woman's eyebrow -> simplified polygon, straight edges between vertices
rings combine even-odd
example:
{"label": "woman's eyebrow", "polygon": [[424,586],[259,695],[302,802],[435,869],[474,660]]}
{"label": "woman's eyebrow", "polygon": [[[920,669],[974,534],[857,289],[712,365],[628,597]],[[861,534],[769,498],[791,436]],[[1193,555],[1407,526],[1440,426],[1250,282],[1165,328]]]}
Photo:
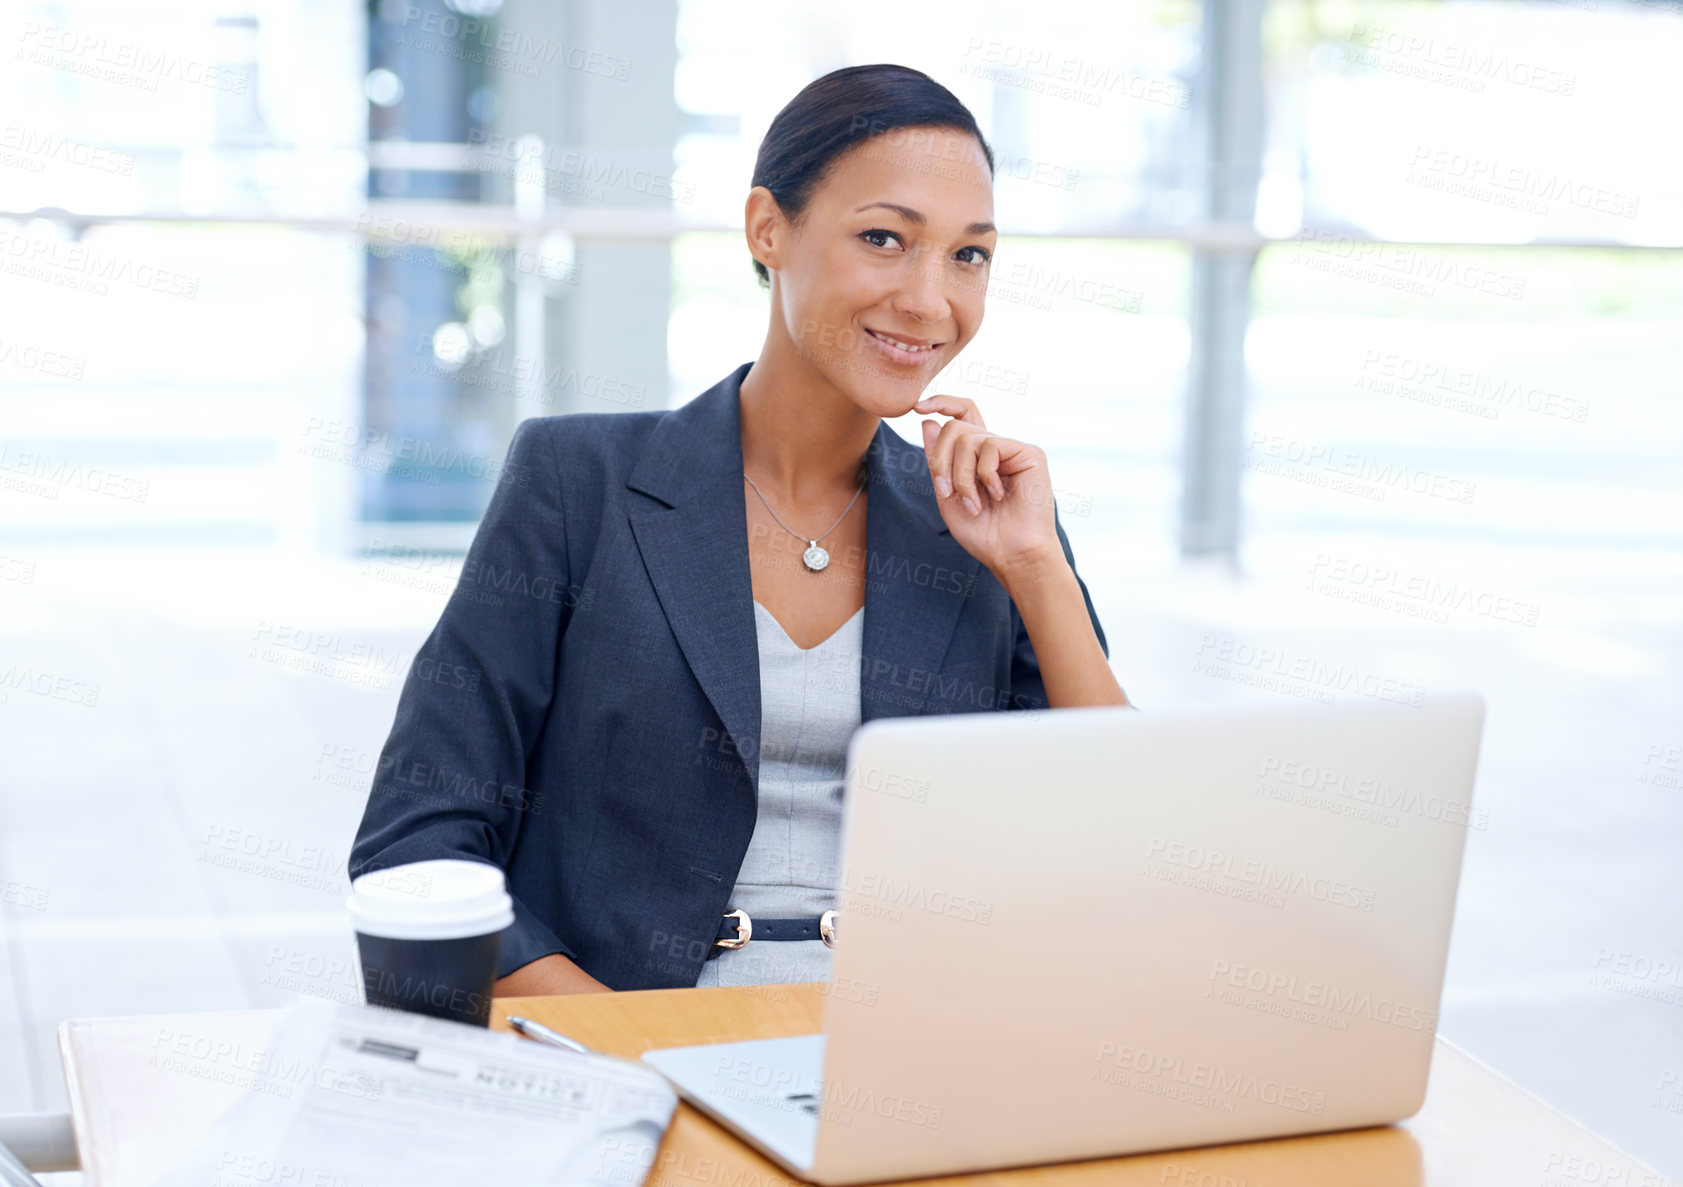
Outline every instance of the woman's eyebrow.
{"label": "woman's eyebrow", "polygon": [[[881,201],[866,204],[855,209],[855,213],[876,207],[892,209],[913,224],[919,226],[925,225],[927,220],[922,213],[914,209],[895,203]],[[984,221],[969,223],[964,230],[963,234],[974,235],[997,231],[993,223]]]}

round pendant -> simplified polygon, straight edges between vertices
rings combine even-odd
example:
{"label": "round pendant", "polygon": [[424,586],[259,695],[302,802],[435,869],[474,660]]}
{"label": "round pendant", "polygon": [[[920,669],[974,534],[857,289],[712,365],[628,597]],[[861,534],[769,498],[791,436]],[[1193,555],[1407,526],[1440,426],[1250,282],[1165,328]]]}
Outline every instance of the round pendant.
{"label": "round pendant", "polygon": [[828,552],[814,541],[809,546],[802,554],[803,563],[810,571],[817,572],[827,567],[830,558]]}

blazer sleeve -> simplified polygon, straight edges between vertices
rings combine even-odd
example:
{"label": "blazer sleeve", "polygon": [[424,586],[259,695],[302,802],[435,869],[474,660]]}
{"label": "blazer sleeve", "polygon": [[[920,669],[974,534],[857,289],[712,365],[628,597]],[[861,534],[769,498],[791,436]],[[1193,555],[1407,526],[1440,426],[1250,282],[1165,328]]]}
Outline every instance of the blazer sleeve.
{"label": "blazer sleeve", "polygon": [[[528,782],[528,763],[554,694],[559,639],[571,614],[570,578],[552,421],[537,418],[519,424],[454,590],[408,671],[348,863],[350,877],[400,864],[442,858],[480,861],[506,868],[526,812],[537,806]],[[552,952],[575,958],[575,952],[515,896],[513,925],[503,933],[499,977]]]}
{"label": "blazer sleeve", "polygon": [[[1011,694],[1006,705],[1007,709],[1041,709],[1050,708],[1043,678],[1026,628],[1014,602],[1009,604],[1014,643],[1011,678]],[[1087,613],[1103,653],[1109,658],[1108,642],[1093,605],[1087,588],[1076,567],[1070,544],[1054,508],[1055,530],[1065,557],[1076,577]]]}

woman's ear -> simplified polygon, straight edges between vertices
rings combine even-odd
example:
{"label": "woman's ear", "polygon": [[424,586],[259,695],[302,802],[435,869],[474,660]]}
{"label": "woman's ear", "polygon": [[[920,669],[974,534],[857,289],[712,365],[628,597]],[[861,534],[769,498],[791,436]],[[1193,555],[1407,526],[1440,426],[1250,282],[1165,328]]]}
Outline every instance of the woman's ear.
{"label": "woman's ear", "polygon": [[745,238],[751,255],[769,270],[778,268],[779,251],[786,225],[782,212],[770,190],[764,186],[754,186],[745,201]]}

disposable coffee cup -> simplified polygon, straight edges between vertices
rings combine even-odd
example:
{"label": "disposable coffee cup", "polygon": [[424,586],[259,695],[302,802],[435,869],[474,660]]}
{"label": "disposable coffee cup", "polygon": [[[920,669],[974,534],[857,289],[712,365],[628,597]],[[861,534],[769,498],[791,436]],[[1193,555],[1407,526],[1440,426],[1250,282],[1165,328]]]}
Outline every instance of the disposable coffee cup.
{"label": "disposable coffee cup", "polygon": [[488,1026],[502,932],[513,923],[512,905],[501,868],[476,861],[440,859],[412,863],[365,874],[354,880],[347,906],[357,940],[366,1003],[481,1026]]}

